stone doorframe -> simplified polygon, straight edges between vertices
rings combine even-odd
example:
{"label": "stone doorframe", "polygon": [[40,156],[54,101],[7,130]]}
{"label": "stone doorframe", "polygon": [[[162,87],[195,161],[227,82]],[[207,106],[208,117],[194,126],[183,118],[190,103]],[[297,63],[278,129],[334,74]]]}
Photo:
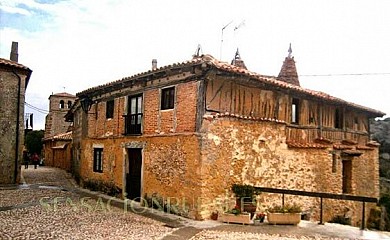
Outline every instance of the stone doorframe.
{"label": "stone doorframe", "polygon": [[126,176],[127,171],[129,168],[128,149],[134,148],[138,149],[142,149],[141,152],[142,159],[141,176],[141,194],[143,190],[143,182],[144,162],[144,149],[146,146],[146,142],[138,141],[130,141],[132,142],[127,142],[122,144],[123,153],[122,182],[122,195],[123,199],[127,199],[126,187],[127,189]]}

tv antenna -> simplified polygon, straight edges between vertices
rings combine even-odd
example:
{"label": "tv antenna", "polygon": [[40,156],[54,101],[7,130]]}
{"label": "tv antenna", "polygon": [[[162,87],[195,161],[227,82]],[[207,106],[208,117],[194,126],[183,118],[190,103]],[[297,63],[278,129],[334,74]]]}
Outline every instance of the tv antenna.
{"label": "tv antenna", "polygon": [[232,23],[233,23],[233,20],[231,21],[222,28],[221,33],[221,38],[220,53],[220,60],[222,60],[222,56],[223,40],[223,34],[225,29]]}

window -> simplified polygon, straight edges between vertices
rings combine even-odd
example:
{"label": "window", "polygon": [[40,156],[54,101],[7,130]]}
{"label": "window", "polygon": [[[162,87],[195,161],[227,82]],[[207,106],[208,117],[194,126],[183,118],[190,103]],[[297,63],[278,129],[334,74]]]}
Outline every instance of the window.
{"label": "window", "polygon": [[96,172],[103,172],[103,148],[94,148],[93,165],[93,171]]}
{"label": "window", "polygon": [[59,108],[62,109],[65,107],[65,104],[63,100],[60,100]]}
{"label": "window", "polygon": [[342,129],[343,127],[343,112],[338,108],[336,108],[335,113],[335,120],[334,124],[335,128]]}
{"label": "window", "polygon": [[72,105],[72,102],[70,101],[68,101],[67,106],[68,109],[70,109]]}
{"label": "window", "polygon": [[172,109],[174,108],[175,89],[175,88],[176,87],[172,87],[168,88],[162,89],[161,94],[161,110]]}
{"label": "window", "polygon": [[109,100],[111,101],[107,101],[106,104],[106,119],[113,118],[114,112],[114,100]]}
{"label": "window", "polygon": [[125,134],[141,134],[142,130],[142,119],[143,115],[142,108],[142,95],[137,95],[139,96],[133,96],[129,97],[128,104],[128,115],[125,116]]}
{"label": "window", "polygon": [[299,99],[293,98],[292,100],[291,115],[292,113],[291,118],[291,123],[298,124],[299,122]]}

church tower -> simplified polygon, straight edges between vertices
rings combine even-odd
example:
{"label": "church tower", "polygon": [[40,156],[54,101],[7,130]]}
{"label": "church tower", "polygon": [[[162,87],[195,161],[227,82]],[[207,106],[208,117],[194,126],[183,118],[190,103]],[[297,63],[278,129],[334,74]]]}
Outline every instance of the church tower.
{"label": "church tower", "polygon": [[65,118],[64,118],[66,114],[73,104],[76,98],[77,97],[73,95],[65,92],[61,93],[51,94],[49,98],[50,104],[49,109],[49,113],[46,117],[45,126],[45,134],[44,138],[51,137],[58,134],[67,132],[69,127],[71,123],[65,122]]}

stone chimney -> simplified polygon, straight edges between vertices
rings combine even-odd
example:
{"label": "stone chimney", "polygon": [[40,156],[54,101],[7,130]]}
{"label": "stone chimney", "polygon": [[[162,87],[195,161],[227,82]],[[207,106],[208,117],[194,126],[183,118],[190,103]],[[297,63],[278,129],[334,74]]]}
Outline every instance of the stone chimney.
{"label": "stone chimney", "polygon": [[10,56],[10,60],[16,62],[18,62],[18,42],[12,42],[12,44]]}
{"label": "stone chimney", "polygon": [[157,69],[157,59],[153,59],[152,62],[152,69],[153,71]]}
{"label": "stone chimney", "polygon": [[292,54],[291,43],[288,52],[289,53],[287,57],[286,57],[279,74],[277,78],[278,80],[298,86],[300,86],[300,84],[298,76],[294,58],[292,55]]}

